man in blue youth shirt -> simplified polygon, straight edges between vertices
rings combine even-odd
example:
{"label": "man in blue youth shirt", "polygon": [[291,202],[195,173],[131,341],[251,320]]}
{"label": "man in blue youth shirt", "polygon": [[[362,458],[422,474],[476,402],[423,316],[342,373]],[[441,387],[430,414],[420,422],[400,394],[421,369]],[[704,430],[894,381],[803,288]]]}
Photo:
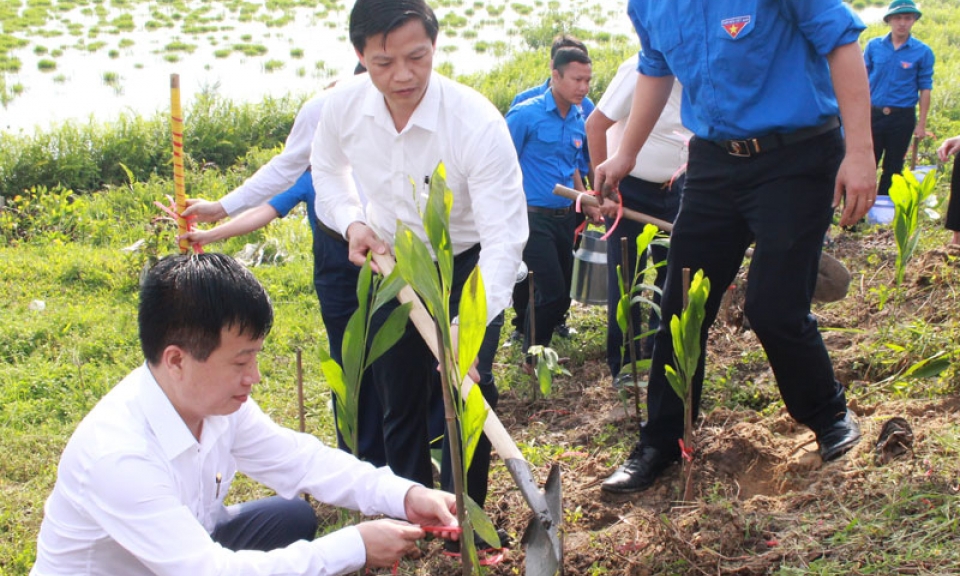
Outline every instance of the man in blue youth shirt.
{"label": "man in blue youth shirt", "polygon": [[[526,283],[519,283],[513,294],[513,306],[516,314],[513,322],[515,329],[510,339],[519,339],[523,326],[523,320],[526,316],[527,310],[528,289]],[[567,34],[560,34],[554,38],[551,47],[549,68],[552,72],[554,68],[554,59],[558,50],[568,47],[577,48],[589,56],[589,52],[585,44],[577,38]],[[550,90],[552,76],[546,79],[543,83],[525,90],[518,94],[511,103],[510,108],[537,96],[541,95]],[[592,181],[592,166],[590,161],[588,144],[585,139],[582,149],[582,157],[579,168],[581,177],[587,177],[588,181]],[[566,317],[571,301],[568,296],[563,315],[554,330],[558,336],[567,337],[576,332],[566,325]],[[594,102],[585,95],[578,106],[585,121],[591,114],[595,108]],[[581,223],[583,218],[577,217],[577,224]]]}
{"label": "man in blue youth shirt", "polygon": [[[627,9],[643,45],[634,100],[624,138],[615,155],[596,168],[597,187],[607,195],[632,168],[672,89],[674,76],[683,84],[682,123],[693,132],[683,200],[672,234],[662,309],[665,320],[682,313],[682,270],[703,271],[713,287],[708,299],[700,344],[704,349],[709,328],[717,314],[724,287],[733,280],[748,245],[755,241],[745,311],[766,353],[790,415],[814,431],[824,462],[838,457],[856,445],[860,435],[810,309],[823,240],[835,207],[845,200],[840,225],[856,223],[874,203],[876,188],[869,118],[869,88],[857,38],[865,26],[841,0],[765,0],[718,2],[707,0],[630,0]],[[684,425],[683,404],[665,380],[665,367],[674,357],[669,322],[662,322],[656,336],[648,393],[649,420],[627,462],[601,485],[606,492],[623,493],[645,490],[679,455]],[[694,380],[694,410],[698,410],[704,370],[704,353]]]}
{"label": "man in blue youth shirt", "polygon": [[[893,175],[902,173],[905,156],[913,136],[920,140],[926,137],[926,123],[932,89],[935,58],[931,48],[911,35],[912,26],[923,15],[912,0],[893,0],[883,20],[892,28],[886,36],[872,39],[865,48],[864,56],[869,79],[872,109],[871,120],[875,159],[879,166],[882,157],[882,172],[877,193],[887,196]],[[919,102],[919,119],[916,111]]]}
{"label": "man in blue youth shirt", "polygon": [[568,307],[573,260],[572,250],[576,224],[570,200],[556,196],[551,192],[557,183],[583,190],[579,169],[585,140],[584,119],[579,106],[588,91],[592,73],[590,58],[581,49],[568,47],[559,49],[553,59],[553,67],[549,90],[514,107],[507,113],[506,120],[520,163],[526,200],[530,232],[523,254],[523,260],[534,274],[535,302],[527,304],[535,306],[535,342],[530,342],[530,329],[524,331],[524,350],[532,344],[549,346],[554,329]]}

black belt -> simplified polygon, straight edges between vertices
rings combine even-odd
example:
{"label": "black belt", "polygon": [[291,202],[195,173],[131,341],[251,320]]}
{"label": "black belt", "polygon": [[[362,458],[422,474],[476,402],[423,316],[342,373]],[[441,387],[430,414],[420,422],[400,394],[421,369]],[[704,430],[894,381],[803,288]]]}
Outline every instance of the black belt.
{"label": "black belt", "polygon": [[889,115],[893,113],[913,113],[916,109],[913,107],[898,107],[886,106],[882,107],[876,106],[872,106],[871,108],[873,112],[880,113],[884,115]]}
{"label": "black belt", "polygon": [[820,125],[802,129],[788,133],[778,133],[752,138],[715,141],[706,140],[722,148],[730,155],[740,157],[749,157],[801,142],[828,132],[837,128],[841,125],[839,117],[834,116]]}
{"label": "black belt", "polygon": [[527,211],[531,213],[536,213],[554,216],[564,216],[570,213],[572,209],[572,206],[568,206],[564,208],[549,208],[527,205]]}
{"label": "black belt", "polygon": [[321,221],[320,221],[318,217],[315,221],[318,229],[330,237],[334,239],[343,244],[349,244],[342,235],[327,226]]}

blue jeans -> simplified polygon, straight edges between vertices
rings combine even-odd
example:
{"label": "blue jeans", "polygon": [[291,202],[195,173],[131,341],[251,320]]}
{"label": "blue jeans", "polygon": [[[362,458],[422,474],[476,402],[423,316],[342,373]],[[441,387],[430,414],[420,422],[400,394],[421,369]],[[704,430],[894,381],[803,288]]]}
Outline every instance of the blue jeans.
{"label": "blue jeans", "polygon": [[[717,314],[724,289],[733,281],[749,244],[757,241],[750,267],[745,312],[768,357],[786,407],[793,418],[817,432],[846,412],[845,392],[835,378],[831,362],[810,309],[824,235],[832,219],[832,200],[837,170],[845,152],[840,128],[807,140],[748,158],[733,157],[716,144],[695,138],[691,144],[682,204],[671,239],[662,308],[664,320],[680,314],[683,308],[682,270],[689,267],[692,275],[702,268],[711,285],[700,342],[705,352],[708,331]],[[656,335],[648,393],[649,420],[641,433],[641,443],[656,447],[670,454],[678,454],[684,425],[683,404],[666,380],[664,366],[674,362],[669,322],[662,322]],[[694,419],[698,411],[704,374],[704,352],[693,381]]]}

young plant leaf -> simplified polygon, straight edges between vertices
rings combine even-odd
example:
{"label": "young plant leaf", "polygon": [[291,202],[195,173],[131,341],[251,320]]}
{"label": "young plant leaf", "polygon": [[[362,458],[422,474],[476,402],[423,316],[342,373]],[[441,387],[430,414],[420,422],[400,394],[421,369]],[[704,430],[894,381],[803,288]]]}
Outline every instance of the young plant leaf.
{"label": "young plant leaf", "polygon": [[412,304],[408,302],[401,305],[392,311],[387,319],[374,336],[372,344],[366,361],[368,365],[372,365],[375,361],[393,346],[403,335],[405,330]]}
{"label": "young plant leaf", "polygon": [[473,458],[477,444],[481,438],[488,411],[479,386],[472,386],[463,407],[462,421],[462,430],[464,441],[464,467],[468,469]]}
{"label": "young plant leaf", "polygon": [[325,348],[320,347],[319,351],[321,358],[321,369],[328,384],[334,396],[338,411],[337,426],[344,440],[351,452],[356,453],[357,448],[354,444],[354,435],[358,409],[358,398],[348,392],[342,368],[334,361]]}
{"label": "young plant leaf", "polygon": [[436,317],[442,312],[446,310],[446,303],[442,295],[440,284],[433,259],[426,247],[414,233],[402,223],[398,223],[397,233],[395,237],[395,249],[397,256],[397,268],[403,278],[423,300],[432,316]]}
{"label": "young plant leaf", "polygon": [[480,506],[468,495],[464,493],[463,498],[469,520],[476,534],[485,542],[494,548],[501,548],[501,543],[495,527],[492,522]]}
{"label": "young plant leaf", "polygon": [[487,315],[486,306],[486,295],[480,270],[477,266],[471,273],[464,286],[461,295],[458,312],[459,325],[458,332],[458,354],[459,381],[463,379],[476,358],[485,335]]}

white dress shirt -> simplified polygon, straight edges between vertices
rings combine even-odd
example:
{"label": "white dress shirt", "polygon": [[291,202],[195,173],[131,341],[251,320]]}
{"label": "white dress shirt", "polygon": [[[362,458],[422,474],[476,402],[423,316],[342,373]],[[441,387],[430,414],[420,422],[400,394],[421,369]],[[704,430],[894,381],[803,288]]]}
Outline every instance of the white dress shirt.
{"label": "white dress shirt", "polygon": [[387,468],[376,469],[341,451],[325,446],[314,437],[281,427],[269,419],[251,399],[229,416],[214,416],[204,419],[200,442],[195,439],[146,366],[139,367],[108,393],[79,425],[61,456],[56,485],[46,504],[37,547],[37,561],[30,575],[171,575],[332,575],[352,572],[365,565],[365,548],[356,527],[345,528],[311,542],[301,541],[272,552],[226,550],[211,539],[210,533],[225,514],[223,501],[237,470],[274,489],[279,495],[290,499],[305,491],[332,505],[358,509],[367,514],[379,513],[405,519],[403,500],[413,483],[393,475]]}
{"label": "white dress shirt", "polygon": [[[424,96],[403,130],[397,131],[382,95],[367,75],[339,84],[328,96],[314,140],[311,158],[318,216],[343,235],[352,222],[364,222],[392,246],[398,219],[427,243],[419,211],[425,208],[429,187],[426,181],[441,161],[445,164],[447,184],[454,194],[449,228],[455,255],[479,243],[481,247],[479,263],[487,295],[488,322],[508,306],[528,231],[525,202],[519,165],[506,124],[498,110],[479,93],[433,72]],[[366,210],[357,193],[355,179],[366,195]]]}
{"label": "white dress shirt", "polygon": [[282,152],[274,157],[239,187],[220,199],[221,206],[229,216],[234,216],[238,213],[263,204],[279,193],[291,187],[310,166],[310,149],[328,91],[324,91],[306,102],[298,112]]}
{"label": "white dress shirt", "polygon": [[[659,119],[637,157],[636,165],[629,175],[649,182],[660,183],[669,181],[687,161],[688,150],[687,142],[693,134],[682,125],[680,112],[682,92],[682,88],[679,82],[675,80],[672,92]],[[607,132],[608,155],[612,156],[620,144],[630,111],[638,75],[637,68],[638,56],[636,54],[622,64],[596,107],[608,118],[616,122]]]}

